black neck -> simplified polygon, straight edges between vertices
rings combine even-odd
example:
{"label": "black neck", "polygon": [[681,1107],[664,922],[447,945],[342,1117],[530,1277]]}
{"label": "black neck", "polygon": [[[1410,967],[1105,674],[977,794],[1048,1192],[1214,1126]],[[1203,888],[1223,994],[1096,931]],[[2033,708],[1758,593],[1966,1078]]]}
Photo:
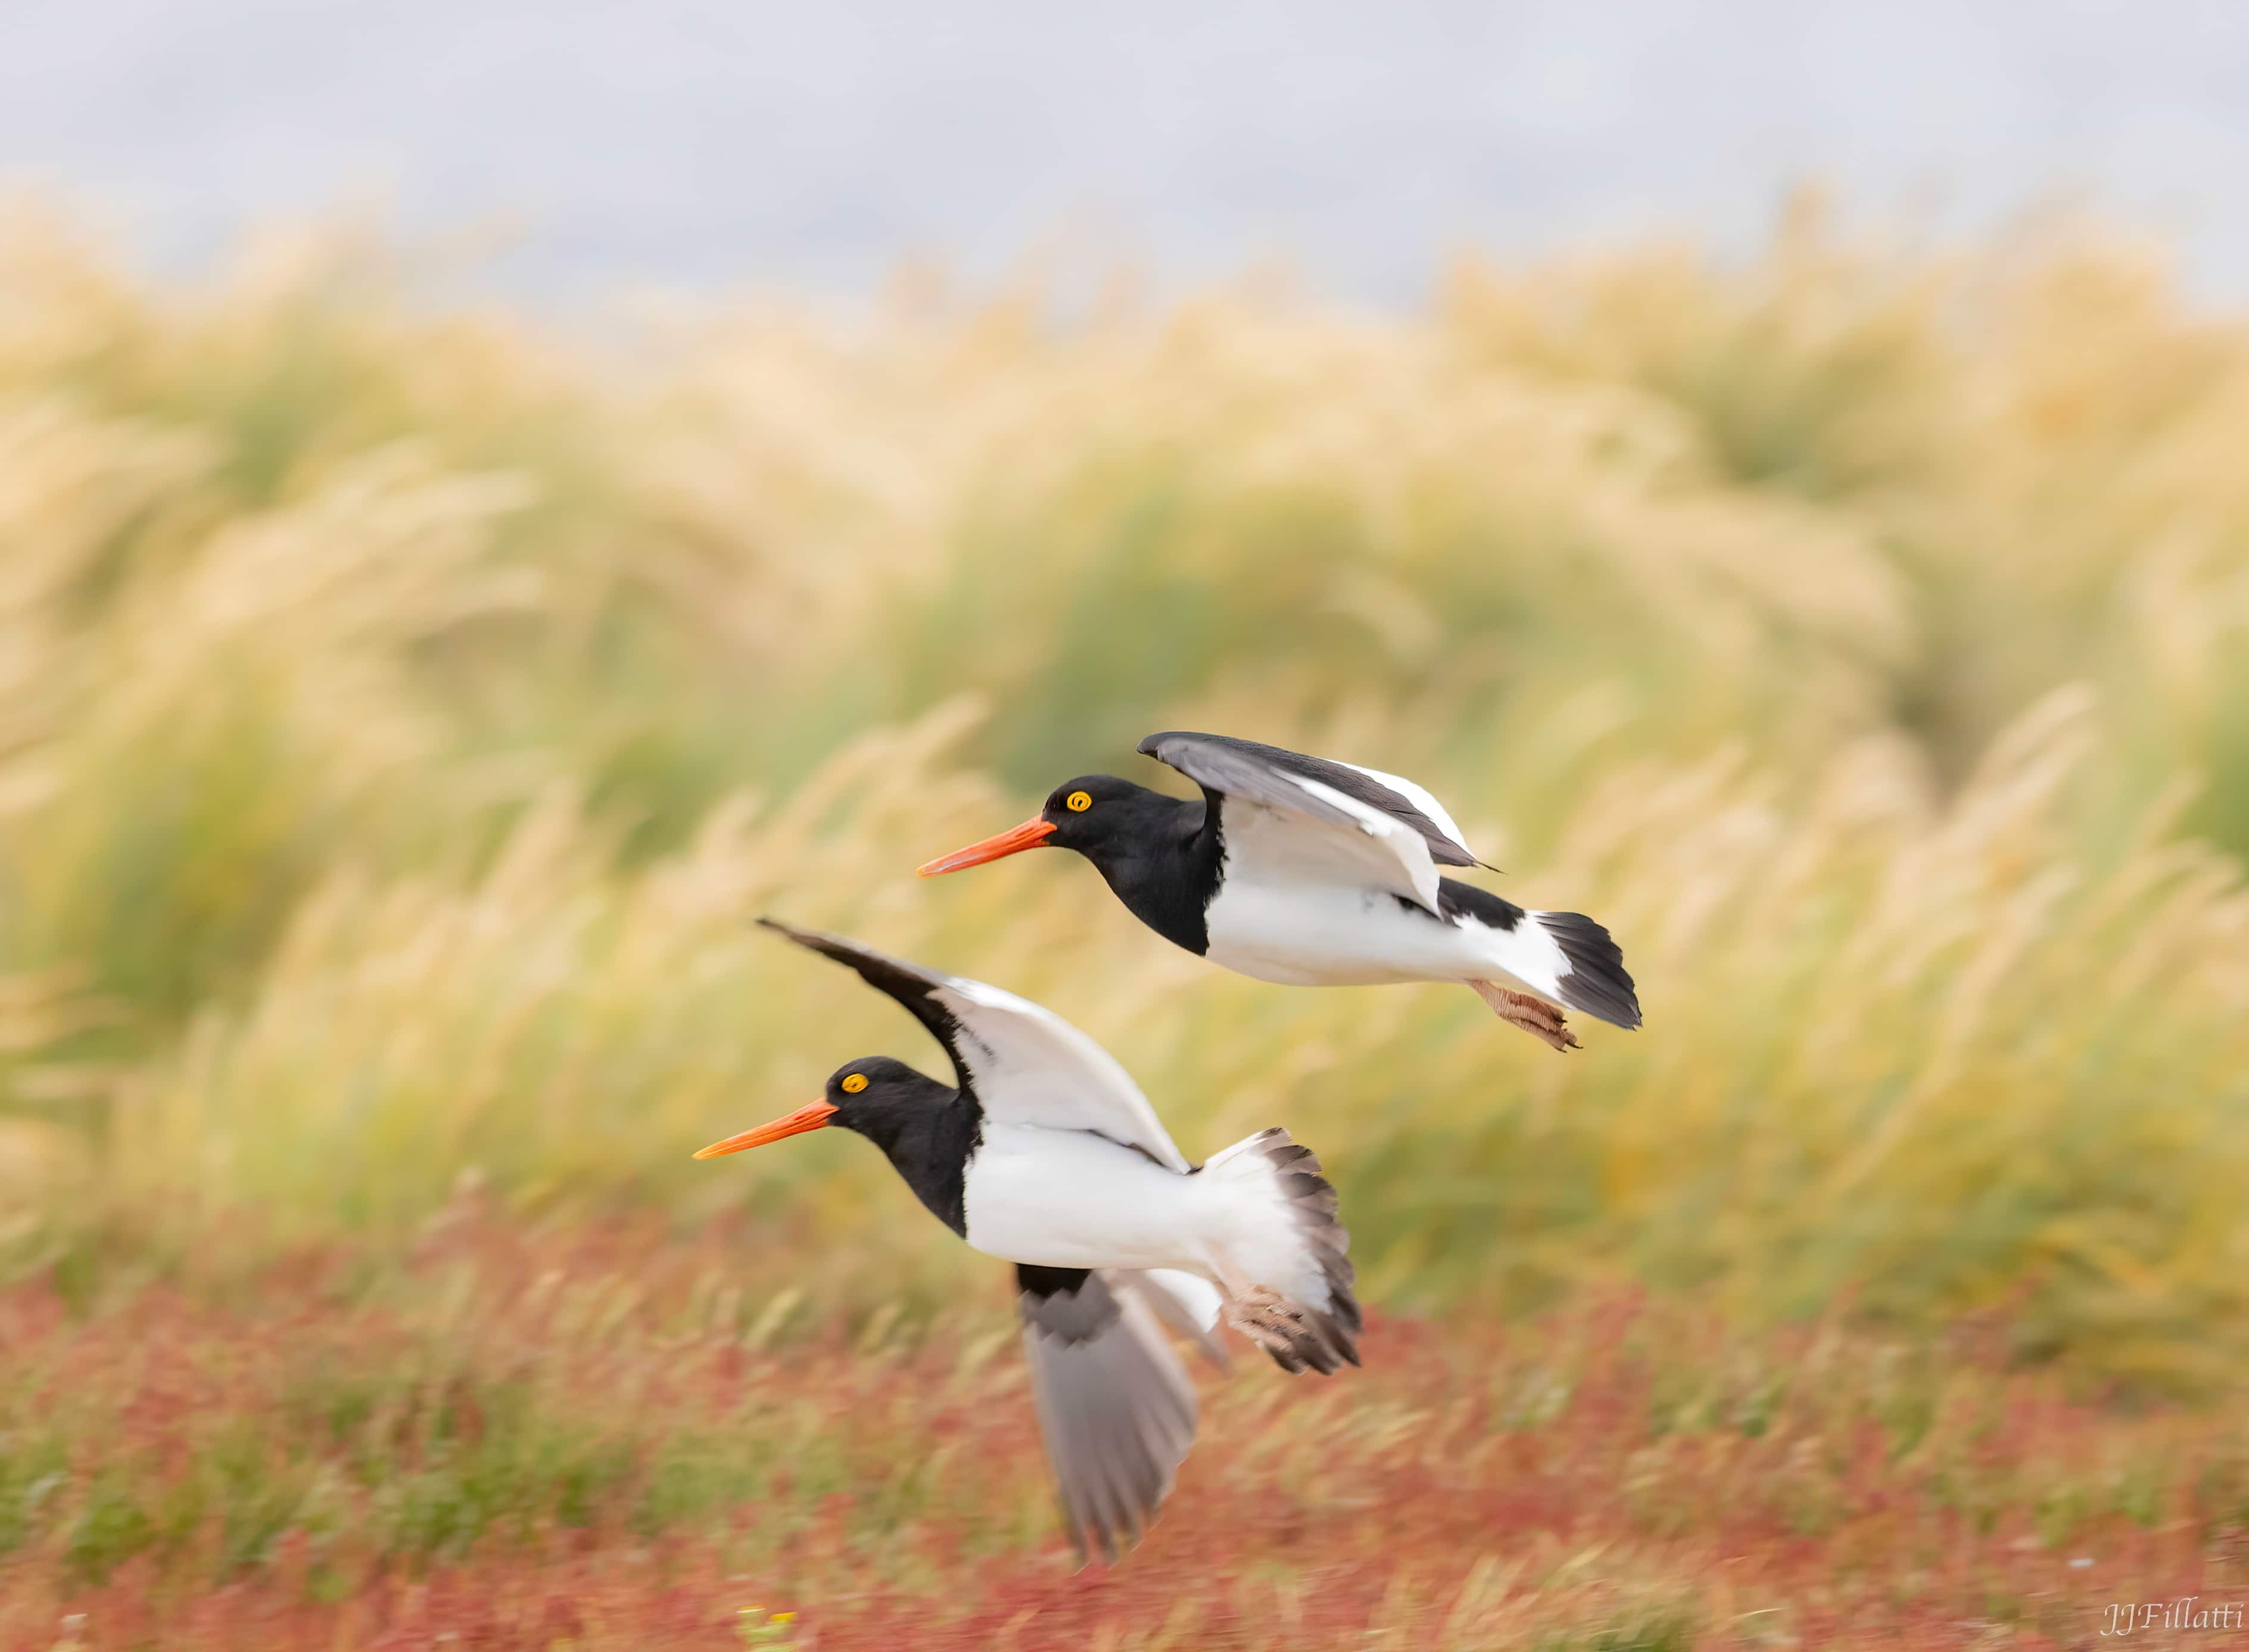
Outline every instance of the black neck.
{"label": "black neck", "polygon": [[1222,846],[1215,800],[1176,799],[1150,791],[1146,805],[1150,816],[1146,828],[1085,851],[1120,901],[1146,926],[1175,944],[1198,955],[1207,952],[1208,942],[1206,909],[1221,880]]}
{"label": "black neck", "polygon": [[926,1208],[959,1235],[966,1236],[965,1171],[981,1138],[982,1112],[973,1095],[913,1073],[918,1094],[884,1097],[884,1105],[849,1107],[834,1121],[863,1135],[878,1146]]}

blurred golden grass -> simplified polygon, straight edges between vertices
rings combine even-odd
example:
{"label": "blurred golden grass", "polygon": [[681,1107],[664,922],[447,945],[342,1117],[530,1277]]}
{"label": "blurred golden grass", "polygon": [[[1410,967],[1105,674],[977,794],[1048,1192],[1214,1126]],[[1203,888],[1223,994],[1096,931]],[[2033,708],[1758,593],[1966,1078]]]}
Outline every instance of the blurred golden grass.
{"label": "blurred golden grass", "polygon": [[[1750,1318],[1809,1312],[1839,1297],[1904,1326],[2003,1309],[2024,1351],[2163,1385],[2225,1382],[2249,1345],[2249,320],[2191,311],[2137,248],[2096,234],[1938,256],[1858,244],[1807,208],[1739,268],[1666,245],[1516,271],[1466,263],[1424,312],[1365,316],[1251,286],[1057,320],[1036,289],[973,303],[913,281],[849,318],[774,300],[651,322],[619,346],[426,302],[362,240],[308,237],[255,249],[233,277],[193,291],[138,284],[29,208],[0,231],[0,1222],[12,1256],[172,1256],[205,1235],[408,1234],[470,1174],[527,1212],[660,1199],[688,1220],[747,1203],[820,1284],[937,1298],[971,1272],[856,1144],[822,1139],[714,1170],[689,1151],[795,1101],[841,1058],[877,1049],[937,1059],[890,1005],[747,929],[759,911],[833,926],[1046,999],[1114,1047],[1195,1154],[1273,1121],[1317,1144],[1342,1185],[1370,1295],[1389,1306],[1528,1303],[1620,1275],[1708,1289]],[[1443,989],[1292,992],[1232,978],[1162,946],[1061,856],[918,886],[910,870],[1087,767],[1141,772],[1131,743],[1160,726],[1214,726],[1374,761],[1427,779],[1502,865],[1510,896],[1602,917],[1639,975],[1649,1025],[1560,1061]]]}

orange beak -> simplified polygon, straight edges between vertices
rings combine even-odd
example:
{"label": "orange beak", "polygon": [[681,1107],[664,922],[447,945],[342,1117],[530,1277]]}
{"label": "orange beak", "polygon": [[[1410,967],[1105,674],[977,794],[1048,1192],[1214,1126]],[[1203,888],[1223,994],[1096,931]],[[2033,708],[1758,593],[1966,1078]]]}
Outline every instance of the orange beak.
{"label": "orange beak", "polygon": [[737,1153],[825,1126],[838,1109],[823,1098],[778,1119],[708,1146],[693,1155],[698,1160]]}
{"label": "orange beak", "polygon": [[1018,826],[925,864],[917,869],[918,877],[932,877],[977,865],[1042,845],[1057,829],[1053,823],[1036,817]]}

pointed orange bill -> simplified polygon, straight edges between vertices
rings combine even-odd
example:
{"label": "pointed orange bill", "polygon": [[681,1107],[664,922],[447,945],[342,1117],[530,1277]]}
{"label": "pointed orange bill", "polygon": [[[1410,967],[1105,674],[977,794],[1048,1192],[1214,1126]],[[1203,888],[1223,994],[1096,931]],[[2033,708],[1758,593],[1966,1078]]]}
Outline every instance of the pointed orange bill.
{"label": "pointed orange bill", "polygon": [[918,877],[932,877],[977,865],[1042,845],[1056,829],[1053,823],[1036,817],[1021,825],[925,864],[917,869]]}
{"label": "pointed orange bill", "polygon": [[692,1155],[698,1160],[732,1153],[775,1141],[825,1126],[838,1109],[823,1098],[778,1119],[708,1146]]}

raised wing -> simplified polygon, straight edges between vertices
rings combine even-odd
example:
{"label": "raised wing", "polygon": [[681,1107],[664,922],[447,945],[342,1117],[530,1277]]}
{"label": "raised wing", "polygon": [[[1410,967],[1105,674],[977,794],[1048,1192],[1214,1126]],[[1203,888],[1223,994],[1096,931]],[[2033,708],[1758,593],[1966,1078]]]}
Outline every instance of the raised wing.
{"label": "raised wing", "polygon": [[[1324,856],[1307,844],[1301,852],[1307,860],[1350,857],[1434,913],[1440,910],[1437,865],[1478,864],[1448,813],[1424,788],[1394,775],[1231,737],[1173,730],[1150,736],[1137,749],[1178,769],[1210,792],[1361,840],[1351,850],[1332,843]],[[1285,845],[1273,842],[1264,852],[1284,852]]]}
{"label": "raised wing", "polygon": [[1190,1169],[1143,1094],[1118,1063],[1090,1038],[1040,1006],[983,983],[926,969],[839,936],[797,928],[768,918],[760,925],[853,969],[870,985],[895,998],[944,1045],[954,1065],[959,1086],[973,1097],[987,1117],[999,1122],[1088,1131],[1143,1152],[1158,1163],[1183,1174]]}
{"label": "raised wing", "polygon": [[[1369,789],[1379,788],[1393,792],[1424,818],[1427,825],[1416,824],[1410,813],[1396,816],[1407,824],[1416,826],[1430,846],[1432,857],[1446,864],[1481,864],[1466,846],[1464,834],[1442,804],[1426,788],[1403,777],[1358,765],[1337,762],[1336,766],[1358,773],[1374,784]],[[1465,860],[1447,857],[1447,851],[1468,857]],[[1437,829],[1434,836],[1428,829],[1432,825]]]}
{"label": "raised wing", "polygon": [[1069,1535],[1083,1561],[1097,1554],[1111,1563],[1138,1541],[1173,1487],[1176,1470],[1193,1443],[1198,1401],[1190,1381],[1137,1284],[1145,1275],[1017,1266],[1018,1304],[1036,1412]]}

